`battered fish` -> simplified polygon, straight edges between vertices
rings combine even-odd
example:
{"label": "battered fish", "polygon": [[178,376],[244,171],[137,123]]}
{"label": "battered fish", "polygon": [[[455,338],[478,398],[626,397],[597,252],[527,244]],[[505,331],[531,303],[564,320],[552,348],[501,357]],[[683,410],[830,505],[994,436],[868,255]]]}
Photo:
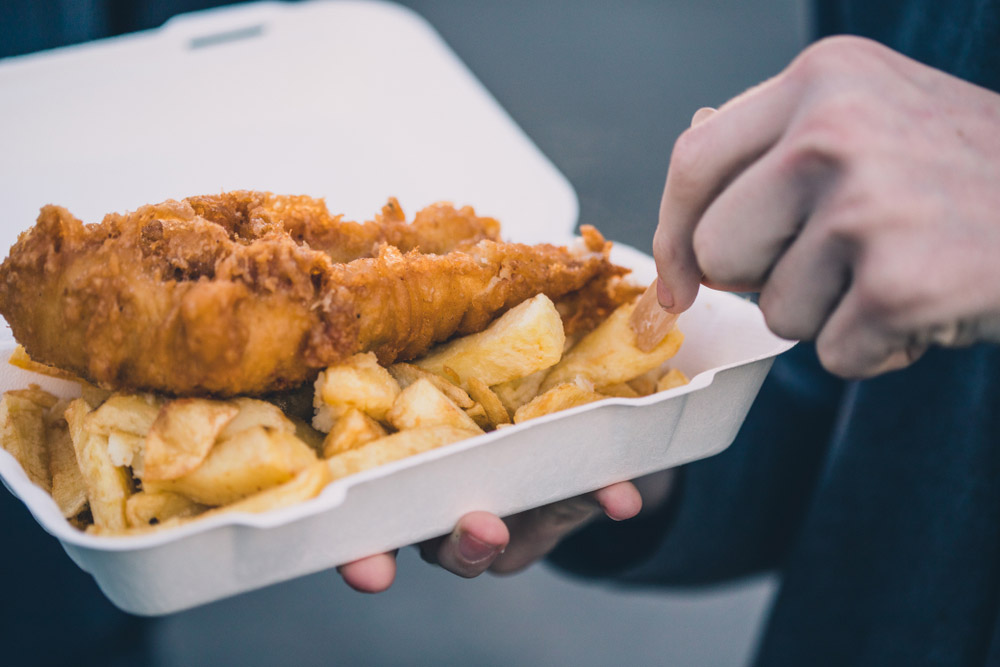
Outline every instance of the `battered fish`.
{"label": "battered fish", "polygon": [[176,395],[253,395],[295,387],[314,378],[318,370],[360,351],[374,351],[383,363],[412,358],[451,336],[479,331],[502,312],[541,292],[562,303],[569,323],[583,314],[607,310],[638,293],[618,281],[628,271],[609,262],[609,245],[594,228],[584,229],[584,246],[575,250],[549,245],[530,246],[496,241],[500,227],[493,219],[476,217],[472,209],[439,204],[421,212],[408,224],[394,200],[373,223],[353,223],[329,214],[320,200],[246,191],[145,206],[128,215],[109,214],[100,224],[85,225],[60,206],[45,206],[33,228],[23,233],[0,268],[0,311],[32,359],[69,370],[103,387],[121,390],[147,390]]}

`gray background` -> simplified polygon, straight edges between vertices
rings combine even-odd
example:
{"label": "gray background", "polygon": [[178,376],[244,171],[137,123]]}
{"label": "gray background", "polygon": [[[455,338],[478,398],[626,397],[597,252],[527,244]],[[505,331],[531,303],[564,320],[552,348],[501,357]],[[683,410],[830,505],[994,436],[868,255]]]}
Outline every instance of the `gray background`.
{"label": "gray background", "polygon": [[[580,222],[595,224],[611,238],[642,248],[649,248],[671,147],[697,107],[718,104],[780,70],[804,43],[806,21],[803,0],[674,0],[670,2],[534,2],[523,0],[489,3],[448,0],[414,0],[403,2],[426,17],[575,187],[581,202]],[[396,585],[384,595],[364,596],[349,590],[333,572],[316,575],[166,618],[156,625],[157,652],[164,665],[348,664],[353,665],[745,665],[777,582],[767,576],[716,589],[695,591],[622,591],[565,578],[540,565],[516,577],[462,580],[423,564],[412,549],[402,551]]]}

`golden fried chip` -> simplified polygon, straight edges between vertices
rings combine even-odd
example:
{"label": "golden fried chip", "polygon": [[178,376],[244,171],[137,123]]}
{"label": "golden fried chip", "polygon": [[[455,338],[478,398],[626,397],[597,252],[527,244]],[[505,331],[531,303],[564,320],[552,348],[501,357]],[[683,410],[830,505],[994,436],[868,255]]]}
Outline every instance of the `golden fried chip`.
{"label": "golden fried chip", "polygon": [[384,421],[386,412],[392,407],[393,402],[400,391],[399,384],[386,369],[379,365],[375,353],[361,353],[351,357],[341,364],[331,366],[321,373],[316,382],[316,396],[323,402],[315,407],[326,405],[333,409],[333,416],[337,417],[348,408],[352,407],[362,410],[378,421]]}
{"label": "golden fried chip", "polygon": [[460,387],[444,377],[408,363],[396,363],[389,367],[389,371],[399,383],[401,388],[404,389],[420,379],[427,379],[459,407],[466,409],[473,407],[475,401]]}
{"label": "golden fried chip", "polygon": [[309,446],[318,456],[322,455],[324,444],[326,434],[319,431],[310,424],[296,417],[289,417],[295,428],[294,435],[300,440]]}
{"label": "golden fried chip", "polygon": [[451,372],[458,378],[463,389],[468,389],[467,381],[474,376],[489,386],[510,381],[549,367],[558,361],[562,353],[565,337],[561,318],[551,300],[542,293],[515,307],[497,319],[481,332],[455,339],[433,349],[424,357],[411,363],[446,378]]}
{"label": "golden fried chip", "polygon": [[478,403],[483,406],[490,425],[488,430],[495,429],[498,425],[511,423],[511,419],[510,415],[498,396],[483,382],[477,378],[473,377],[468,379],[469,390],[470,396]]}
{"label": "golden fried chip", "polygon": [[125,469],[114,465],[108,452],[107,437],[88,428],[90,407],[82,398],[71,402],[65,414],[76,457],[87,488],[87,494],[95,525],[108,530],[119,531],[126,528],[125,503],[131,493],[130,479]]}
{"label": "golden fried chip", "polygon": [[430,426],[411,429],[393,434],[368,443],[358,448],[336,455],[326,461],[333,479],[338,479],[448,444],[478,435],[481,431],[473,431],[447,426]]}
{"label": "golden fried chip", "polygon": [[108,452],[113,464],[120,467],[131,467],[137,476],[143,477],[143,459],[146,440],[144,436],[112,428],[107,436],[108,442]]}
{"label": "golden fried chip", "polygon": [[598,393],[611,397],[630,398],[637,398],[641,396],[634,388],[625,382],[597,388]]}
{"label": "golden fried chip", "polygon": [[357,448],[366,443],[388,435],[384,427],[373,419],[359,410],[352,408],[343,414],[336,422],[323,442],[322,451],[323,458],[327,458],[346,451]]}
{"label": "golden fried chip", "polygon": [[495,385],[491,388],[501,401],[509,414],[513,414],[522,406],[538,395],[541,384],[550,370],[543,369],[524,377]]}
{"label": "golden fried chip", "polygon": [[216,506],[230,503],[262,490],[283,483],[317,459],[314,450],[290,433],[256,426],[216,443],[199,467],[182,477],[163,481],[144,481],[144,489],[148,491],[171,491],[182,494],[199,503]]}
{"label": "golden fried chip", "polygon": [[277,406],[264,400],[244,397],[240,397],[228,401],[238,408],[238,412],[225,426],[218,436],[218,440],[223,440],[256,426],[262,426],[290,433],[296,433],[296,424]]}
{"label": "golden fried chip", "polygon": [[480,428],[466,413],[443,394],[436,386],[426,379],[420,379],[402,391],[386,415],[386,419],[398,430],[410,429],[430,426],[445,425],[481,433]]}
{"label": "golden fried chip", "polygon": [[142,491],[129,497],[126,502],[126,519],[130,528],[162,524],[172,519],[188,517],[198,515],[208,508],[184,496],[176,493],[165,491],[150,492]]}
{"label": "golden fried chip", "polygon": [[49,455],[49,466],[51,474],[51,495],[65,518],[76,517],[88,503],[86,483],[77,461],[75,450],[66,423],[49,427],[47,435],[47,447]]}
{"label": "golden fried chip", "polygon": [[[49,454],[47,449],[45,416],[46,406],[37,402],[32,394],[25,394],[27,390],[6,392],[0,400],[0,444],[16,459],[32,482],[47,491],[51,491],[51,475],[49,469]],[[56,399],[52,397],[54,403]]]}
{"label": "golden fried chip", "polygon": [[63,369],[33,361],[21,345],[17,345],[15,349],[8,359],[8,363],[24,370],[59,379],[71,381],[79,381],[79,377]]}
{"label": "golden fried chip", "polygon": [[156,419],[164,400],[149,394],[115,394],[106,400],[87,416],[86,428],[102,435],[107,435],[114,429],[141,436],[145,436]]}
{"label": "golden fried chip", "polygon": [[6,393],[33,402],[45,410],[50,410],[61,400],[56,396],[34,384],[30,384],[27,389],[12,390]]}
{"label": "golden fried chip", "polygon": [[657,367],[628,380],[626,384],[630,387],[640,396],[647,396],[656,392],[656,384],[662,374],[661,368]]}
{"label": "golden fried chip", "polygon": [[525,405],[518,409],[514,416],[514,423],[519,424],[538,417],[603,399],[608,397],[596,392],[591,384],[584,381],[579,381],[558,385],[541,394]]}
{"label": "golden fried chip", "polygon": [[478,403],[474,403],[473,406],[465,410],[466,413],[484,432],[492,427],[492,424],[488,416],[484,407]]}
{"label": "golden fried chip", "polygon": [[143,457],[142,476],[143,482],[176,479],[194,471],[205,459],[225,427],[240,412],[240,408],[232,402],[189,398],[170,401],[163,406],[146,436]]}
{"label": "golden fried chip", "polygon": [[669,333],[674,328],[678,315],[666,312],[658,303],[657,284],[655,280],[645,291],[633,309],[630,318],[630,327],[636,334],[636,347],[644,352],[651,352]]}
{"label": "golden fried chip", "polygon": [[303,468],[291,479],[283,483],[252,495],[234,503],[208,511],[203,517],[213,516],[221,513],[236,512],[259,513],[294,505],[317,496],[332,479],[331,472],[325,462],[320,461]]}
{"label": "golden fried chip", "polygon": [[635,345],[635,335],[628,322],[635,304],[628,304],[618,308],[600,325],[581,339],[551,370],[541,385],[541,391],[544,392],[558,385],[572,382],[577,378],[583,378],[598,386],[612,385],[626,381],[660,366],[677,352],[684,338],[676,327],[658,344],[649,352],[643,352]]}
{"label": "golden fried chip", "polygon": [[683,386],[689,383],[689,380],[683,372],[676,368],[672,368],[665,373],[657,382],[656,387],[657,392]]}

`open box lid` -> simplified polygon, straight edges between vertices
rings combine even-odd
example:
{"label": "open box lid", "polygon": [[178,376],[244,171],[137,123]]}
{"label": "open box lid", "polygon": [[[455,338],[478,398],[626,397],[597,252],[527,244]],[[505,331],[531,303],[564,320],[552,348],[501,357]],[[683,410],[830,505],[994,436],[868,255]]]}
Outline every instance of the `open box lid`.
{"label": "open box lid", "polygon": [[51,203],[64,206],[85,222],[97,222],[107,212],[123,212],[164,200],[239,188],[325,197],[330,211],[358,220],[371,219],[391,195],[397,197],[408,216],[438,199],[476,206],[478,213],[500,219],[506,239],[531,243],[566,239],[577,221],[578,205],[573,189],[424,20],[410,10],[387,2],[348,0],[294,4],[258,3],[229,7],[176,17],[157,30],[0,61],[0,181],[3,185],[4,218],[0,224],[0,251],[5,255],[18,233],[32,225],[41,206]]}

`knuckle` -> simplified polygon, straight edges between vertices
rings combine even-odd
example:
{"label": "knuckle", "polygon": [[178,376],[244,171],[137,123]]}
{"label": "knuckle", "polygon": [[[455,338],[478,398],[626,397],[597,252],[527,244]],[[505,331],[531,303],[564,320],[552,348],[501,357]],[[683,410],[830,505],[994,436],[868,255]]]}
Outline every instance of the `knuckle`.
{"label": "knuckle", "polygon": [[886,49],[873,40],[849,35],[839,35],[821,39],[813,43],[801,51],[788,68],[788,74],[793,77],[799,77],[809,80],[821,79],[853,71],[859,68],[864,68],[871,58],[880,56]]}
{"label": "knuckle", "polygon": [[817,355],[822,366],[832,374],[845,378],[853,378],[860,375],[853,362],[852,357],[846,353],[845,348],[837,342],[821,337],[817,342],[816,349]]}
{"label": "knuckle", "polygon": [[825,168],[838,162],[853,141],[855,132],[843,115],[826,109],[817,109],[801,120],[789,134],[783,164],[786,170],[796,172],[809,171],[815,168]]}
{"label": "knuckle", "polygon": [[876,248],[867,248],[865,257],[857,265],[852,288],[859,310],[863,317],[889,330],[895,329],[897,324],[920,298],[919,292],[921,282],[918,277],[913,275],[915,268],[910,261],[901,261],[900,254],[892,252],[881,252]]}
{"label": "knuckle", "polygon": [[785,171],[797,174],[822,174],[844,166],[850,160],[866,154],[879,134],[878,105],[866,91],[855,90],[842,93],[814,102],[794,123],[783,142],[785,147],[781,166]]}
{"label": "knuckle", "polygon": [[687,199],[700,193],[703,186],[702,172],[706,147],[706,133],[697,127],[686,129],[676,140],[672,151],[668,173],[668,185],[675,196],[681,199]]}
{"label": "knuckle", "polygon": [[867,317],[873,317],[881,319],[895,311],[897,307],[895,292],[885,281],[887,271],[881,270],[870,270],[858,273],[855,288],[857,301],[861,312]]}
{"label": "knuckle", "polygon": [[800,315],[800,310],[788,307],[788,298],[781,287],[769,284],[761,293],[758,300],[758,304],[763,315],[767,326],[773,333],[782,338],[790,340],[806,340],[811,339],[815,336],[817,329],[814,323],[807,322]]}

